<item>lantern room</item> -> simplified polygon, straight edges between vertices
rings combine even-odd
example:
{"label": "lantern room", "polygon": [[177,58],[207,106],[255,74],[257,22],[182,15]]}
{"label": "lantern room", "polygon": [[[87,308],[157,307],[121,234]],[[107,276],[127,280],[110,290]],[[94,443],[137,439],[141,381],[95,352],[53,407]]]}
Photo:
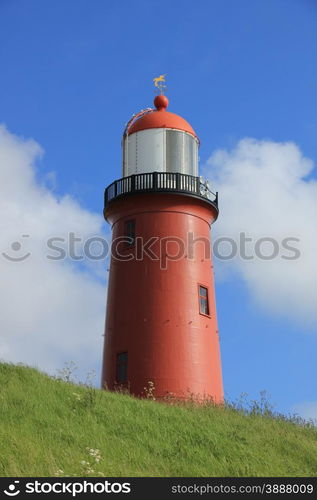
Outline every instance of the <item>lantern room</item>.
{"label": "lantern room", "polygon": [[154,101],[156,109],[149,108],[134,116],[127,125],[124,132],[122,144],[123,153],[122,155],[123,159],[122,176],[126,177],[131,175],[154,172],[166,172],[187,174],[193,176],[198,176],[198,153],[199,141],[194,131],[187,121],[175,114],[167,111],[168,101],[167,97],[163,95],[158,95]]}

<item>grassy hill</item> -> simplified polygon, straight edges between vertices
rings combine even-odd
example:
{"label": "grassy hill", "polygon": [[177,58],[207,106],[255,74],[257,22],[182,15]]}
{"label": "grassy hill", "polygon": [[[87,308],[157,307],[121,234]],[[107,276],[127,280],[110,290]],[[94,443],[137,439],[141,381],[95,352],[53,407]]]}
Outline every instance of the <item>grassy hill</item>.
{"label": "grassy hill", "polygon": [[248,415],[229,407],[219,408],[210,406],[198,407],[192,405],[169,405],[149,400],[138,400],[127,395],[112,393],[60,381],[27,367],[0,364],[0,476],[175,476],[317,476],[317,429],[307,425],[300,425],[290,421],[254,413]]}

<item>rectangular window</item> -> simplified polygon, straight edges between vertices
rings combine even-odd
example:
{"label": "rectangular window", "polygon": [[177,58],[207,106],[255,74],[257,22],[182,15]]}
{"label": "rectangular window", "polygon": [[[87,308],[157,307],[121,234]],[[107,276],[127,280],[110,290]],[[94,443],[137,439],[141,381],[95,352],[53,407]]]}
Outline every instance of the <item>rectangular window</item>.
{"label": "rectangular window", "polygon": [[180,131],[172,130],[166,130],[166,160],[167,170],[170,172],[177,172],[184,173],[183,166],[183,156],[184,152],[183,141],[184,133]]}
{"label": "rectangular window", "polygon": [[125,221],[124,231],[124,235],[127,240],[126,242],[127,246],[134,246],[135,242],[135,220],[127,220],[129,221]]}
{"label": "rectangular window", "polygon": [[127,373],[128,361],[128,354],[127,352],[123,352],[118,354],[117,354],[116,375],[116,379],[117,383],[122,384],[123,384],[127,383],[128,379]]}
{"label": "rectangular window", "polygon": [[200,285],[199,286],[199,301],[200,313],[205,315],[209,315],[209,307],[208,294],[208,290],[207,288]]}

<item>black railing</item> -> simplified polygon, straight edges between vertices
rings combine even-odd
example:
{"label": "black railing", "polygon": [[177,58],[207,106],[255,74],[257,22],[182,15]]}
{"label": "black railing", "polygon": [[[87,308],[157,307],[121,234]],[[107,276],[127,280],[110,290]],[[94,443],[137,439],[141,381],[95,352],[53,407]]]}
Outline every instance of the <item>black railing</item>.
{"label": "black railing", "polygon": [[105,206],[114,199],[123,195],[142,192],[168,192],[183,193],[204,199],[212,204],[218,209],[218,192],[214,193],[210,190],[207,182],[202,182],[201,178],[181,173],[159,172],[146,173],[133,175],[116,180],[105,189]]}

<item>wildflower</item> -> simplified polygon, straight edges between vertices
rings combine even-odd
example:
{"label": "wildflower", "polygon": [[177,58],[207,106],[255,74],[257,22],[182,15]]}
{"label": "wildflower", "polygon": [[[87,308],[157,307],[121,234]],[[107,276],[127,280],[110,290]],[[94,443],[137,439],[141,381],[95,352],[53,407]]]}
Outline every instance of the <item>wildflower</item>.
{"label": "wildflower", "polygon": [[91,457],[95,460],[96,463],[99,463],[101,459],[101,453],[99,449],[95,449],[87,447],[86,448],[86,449]]}

